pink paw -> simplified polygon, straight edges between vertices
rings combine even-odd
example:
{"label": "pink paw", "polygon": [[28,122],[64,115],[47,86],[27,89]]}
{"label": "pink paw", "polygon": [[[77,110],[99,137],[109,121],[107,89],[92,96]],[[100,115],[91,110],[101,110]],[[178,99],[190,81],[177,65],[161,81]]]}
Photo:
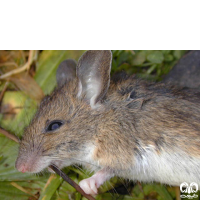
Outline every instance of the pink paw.
{"label": "pink paw", "polygon": [[99,171],[91,177],[83,180],[79,183],[80,186],[86,194],[89,194],[94,195],[98,193],[98,189],[103,183],[109,179],[114,176],[114,173],[106,168],[103,168],[103,169]]}
{"label": "pink paw", "polygon": [[98,193],[98,190],[97,190],[99,186],[97,185],[95,177],[90,177],[90,178],[82,180],[79,184],[82,189],[86,194],[95,195]]}

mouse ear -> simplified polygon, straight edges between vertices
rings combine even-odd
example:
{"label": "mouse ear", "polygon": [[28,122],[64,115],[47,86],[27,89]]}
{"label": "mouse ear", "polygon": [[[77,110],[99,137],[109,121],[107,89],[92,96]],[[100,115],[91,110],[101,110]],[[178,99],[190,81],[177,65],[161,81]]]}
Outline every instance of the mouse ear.
{"label": "mouse ear", "polygon": [[66,59],[68,60],[63,61],[59,66],[56,73],[56,78],[58,87],[62,86],[64,84],[69,81],[74,79],[76,76],[76,66],[77,64],[75,60],[71,59]]}
{"label": "mouse ear", "polygon": [[79,79],[79,86],[78,97],[85,95],[86,100],[90,103],[91,107],[93,108],[97,107],[98,103],[104,97],[107,92],[110,82],[110,74],[112,58],[112,53],[111,51],[103,50],[104,51],[98,50],[100,51],[88,51],[83,54],[78,63],[77,68],[77,76]]}

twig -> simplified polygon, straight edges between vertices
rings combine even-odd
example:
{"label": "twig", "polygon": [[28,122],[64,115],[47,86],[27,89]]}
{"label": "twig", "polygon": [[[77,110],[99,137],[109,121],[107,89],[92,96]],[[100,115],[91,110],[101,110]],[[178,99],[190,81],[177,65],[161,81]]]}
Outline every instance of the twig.
{"label": "twig", "polygon": [[2,75],[1,77],[0,75],[0,79],[4,79],[9,77],[15,74],[22,72],[28,68],[29,63],[27,62],[23,67],[15,69],[7,73]]}
{"label": "twig", "polygon": [[95,198],[90,195],[86,194],[80,187],[78,184],[77,184],[71,179],[61,170],[55,166],[54,165],[50,165],[49,167],[60,176],[66,181],[80,193],[86,198],[89,200],[95,200]]}
{"label": "twig", "polygon": [[30,50],[29,53],[28,62],[27,71],[29,71],[32,61],[33,63],[34,54],[34,50]]}
{"label": "twig", "polygon": [[3,89],[0,94],[0,103],[2,99],[6,90],[9,83],[8,81],[7,81],[4,86]]}
{"label": "twig", "polygon": [[1,133],[10,139],[18,143],[20,142],[19,138],[13,134],[12,134],[0,127],[0,133]]}
{"label": "twig", "polygon": [[11,182],[10,184],[23,192],[32,196],[33,197],[35,197],[33,198],[37,200],[38,199],[37,196],[32,194],[32,193],[25,189],[21,186],[14,182]]}
{"label": "twig", "polygon": [[[80,187],[78,184],[77,184],[71,179],[62,171],[58,168],[56,166],[50,165],[49,167],[60,176],[73,187],[86,198],[89,200],[95,200],[95,198],[90,195],[86,194]],[[16,136],[12,134],[0,127],[0,133],[4,134],[5,136],[14,141],[18,143],[21,141],[16,137]]]}
{"label": "twig", "polygon": [[5,66],[15,66],[17,69],[18,65],[14,62],[5,62],[7,63],[2,63],[1,62],[0,67]]}
{"label": "twig", "polygon": [[0,75],[0,79],[4,79],[9,77],[15,74],[17,74],[26,70],[29,70],[31,64],[33,60],[33,50],[30,50],[29,55],[28,62],[26,63],[25,64],[23,67],[15,69],[7,73],[2,75],[1,77]]}
{"label": "twig", "polygon": [[176,196],[176,200],[181,200],[180,195],[181,195],[180,192],[180,188],[178,187],[174,187],[175,189]]}

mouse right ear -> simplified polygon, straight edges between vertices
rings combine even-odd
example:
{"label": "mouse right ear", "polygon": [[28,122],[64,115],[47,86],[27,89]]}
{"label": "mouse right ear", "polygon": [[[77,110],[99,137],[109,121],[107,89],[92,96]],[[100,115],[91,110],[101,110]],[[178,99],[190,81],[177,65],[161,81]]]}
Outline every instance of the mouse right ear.
{"label": "mouse right ear", "polygon": [[76,79],[76,66],[77,64],[75,60],[71,59],[66,59],[68,60],[63,61],[59,66],[57,70],[56,77],[58,87],[60,87],[67,82],[74,79],[75,77]]}
{"label": "mouse right ear", "polygon": [[78,94],[77,95],[78,97],[83,96],[93,109],[98,108],[102,99],[103,99],[106,94],[109,87],[110,81],[110,74],[112,59],[112,52],[108,50],[97,50],[99,51],[91,50],[93,51],[88,51],[83,54],[79,60],[77,66],[77,76],[79,80]]}

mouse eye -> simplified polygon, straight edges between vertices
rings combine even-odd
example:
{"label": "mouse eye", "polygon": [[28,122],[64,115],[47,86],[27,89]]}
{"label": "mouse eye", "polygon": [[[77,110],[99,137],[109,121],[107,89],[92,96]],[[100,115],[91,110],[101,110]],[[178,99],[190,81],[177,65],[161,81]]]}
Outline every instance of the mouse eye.
{"label": "mouse eye", "polygon": [[59,120],[54,120],[56,121],[52,121],[48,126],[46,130],[48,131],[52,131],[57,129],[61,127],[63,124],[63,122]]}

